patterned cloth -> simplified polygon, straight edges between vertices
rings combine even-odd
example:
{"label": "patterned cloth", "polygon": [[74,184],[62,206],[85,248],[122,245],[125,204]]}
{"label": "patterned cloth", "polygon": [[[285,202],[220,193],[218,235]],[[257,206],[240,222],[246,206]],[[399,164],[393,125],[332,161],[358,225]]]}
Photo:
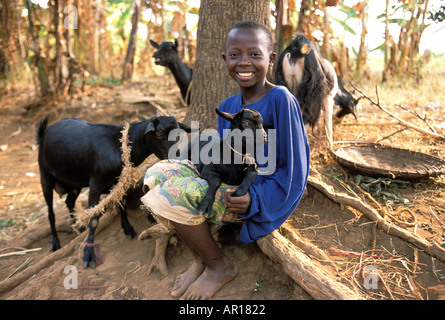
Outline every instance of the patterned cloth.
{"label": "patterned cloth", "polygon": [[[202,223],[206,220],[211,223],[222,224],[238,221],[236,216],[225,209],[223,202],[223,195],[225,191],[234,187],[223,183],[217,191],[212,213],[208,216],[199,215],[197,208],[204,197],[208,189],[208,185],[207,181],[199,177],[199,173],[195,165],[188,160],[161,160],[147,170],[144,179],[144,184],[148,186],[150,190],[141,200],[147,209],[156,217],[161,217],[179,223],[187,225],[197,225]],[[162,222],[164,219],[157,219]]]}

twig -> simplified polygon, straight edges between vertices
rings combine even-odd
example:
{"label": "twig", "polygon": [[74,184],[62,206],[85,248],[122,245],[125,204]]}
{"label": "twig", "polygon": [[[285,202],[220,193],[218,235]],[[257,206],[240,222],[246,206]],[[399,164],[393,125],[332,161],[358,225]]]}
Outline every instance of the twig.
{"label": "twig", "polygon": [[429,207],[431,212],[440,224],[445,227],[445,223],[437,216],[431,207],[431,206]]}
{"label": "twig", "polygon": [[404,131],[408,129],[408,127],[406,126],[392,133],[391,134],[377,140],[377,142],[380,142],[393,136],[394,135]]}
{"label": "twig", "polygon": [[415,110],[412,111],[400,105],[398,105],[396,106],[412,114],[424,122],[429,128],[432,132],[436,133],[435,129],[427,122],[427,119],[426,114],[424,117],[420,116],[420,114]]}
{"label": "twig", "polygon": [[20,251],[18,251],[2,254],[1,253],[0,258],[2,257],[6,257],[16,255],[22,255],[27,253],[30,252],[40,251],[43,248],[34,248],[32,249],[28,249]]}
{"label": "twig", "polygon": [[441,140],[445,141],[445,136],[432,132],[429,131],[412,124],[406,121],[395,115],[381,106],[379,102],[377,87],[376,85],[377,101],[377,102],[372,99],[352,84],[350,85],[359,92],[365,98],[380,109],[381,110],[392,117],[396,119],[402,124],[410,128],[430,136],[441,139]]}
{"label": "twig", "polygon": [[19,273],[28,267],[28,264],[29,266],[33,259],[34,258],[28,258],[28,259],[12,272],[6,279],[8,279],[12,277],[16,274]]}
{"label": "twig", "polygon": [[387,257],[371,254],[360,253],[350,252],[334,252],[330,255],[345,256],[365,257],[387,260],[392,260],[396,261],[398,260],[408,262],[414,264],[426,266],[426,264],[418,263],[406,259],[391,257]]}

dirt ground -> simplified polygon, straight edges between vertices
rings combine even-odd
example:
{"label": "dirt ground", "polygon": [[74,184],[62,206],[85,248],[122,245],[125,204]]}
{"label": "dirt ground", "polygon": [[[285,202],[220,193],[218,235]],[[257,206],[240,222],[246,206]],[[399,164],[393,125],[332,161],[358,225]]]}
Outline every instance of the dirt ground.
{"label": "dirt ground", "polygon": [[[51,241],[46,205],[41,191],[35,137],[35,124],[44,116],[50,113],[52,122],[68,117],[77,117],[93,122],[119,123],[136,121],[153,116],[156,111],[150,103],[133,104],[124,102],[128,96],[149,96],[151,100],[180,119],[184,117],[187,109],[183,105],[173,79],[169,75],[127,85],[87,87],[87,91],[74,96],[72,100],[59,103],[50,108],[25,109],[34,98],[33,91],[26,88],[16,88],[0,98],[0,147],[0,281],[13,277],[50,254]],[[366,299],[432,299],[445,299],[445,263],[418,249],[411,244],[377,229],[373,223],[357,211],[334,202],[309,185],[301,203],[286,223],[296,232],[326,253],[328,260],[318,262],[326,272],[335,279],[353,284]],[[168,300],[170,289],[176,275],[186,269],[191,261],[191,254],[182,242],[175,237],[168,247],[167,260],[170,271],[166,278],[156,271],[149,275],[145,274],[154,254],[154,240],[127,240],[121,228],[117,215],[110,225],[95,236],[104,262],[95,268],[82,269],[82,250],[62,259],[19,284],[0,293],[0,299],[122,300],[131,299]],[[313,298],[290,278],[281,265],[273,261],[261,251],[256,243],[245,245],[221,239],[220,246],[239,265],[239,276],[219,291],[213,299],[248,300],[305,300]],[[430,242],[445,243],[445,177],[439,177],[399,184],[402,202],[388,201],[390,209],[399,213],[399,219],[412,224],[406,228]],[[363,101],[357,122],[348,116],[335,129],[334,136],[336,140],[364,140],[385,143],[431,154],[444,158],[445,143],[408,129],[385,139],[401,127],[391,119]],[[437,97],[439,103],[427,108],[429,100],[420,95],[412,97],[409,88],[389,86],[381,92],[380,102],[390,106],[393,110],[415,122],[399,105],[411,107],[428,117],[443,135],[445,131],[439,126],[445,119],[443,94]],[[347,172],[336,163],[320,139],[310,134],[312,165],[336,191],[351,194],[356,173]],[[142,210],[134,209],[129,212],[130,221],[138,234],[150,226]],[[63,286],[67,275],[63,269],[69,265],[75,266],[78,271],[79,290],[68,290]],[[55,201],[56,220],[68,226],[68,214],[63,198]],[[379,278],[376,288],[365,288],[366,271],[371,265],[378,270]],[[77,235],[68,227],[62,227],[58,230],[62,246],[67,246]],[[87,189],[78,199],[77,210],[87,205]],[[23,250],[25,246],[36,251],[20,255],[4,256],[8,253]],[[424,90],[444,92],[443,84],[439,83],[433,88]],[[371,203],[359,189],[354,190],[364,202]],[[396,210],[400,207],[409,208],[412,215]],[[150,157],[146,164],[156,161],[156,157]],[[440,108],[441,117],[432,116]],[[45,235],[36,240],[34,234]]]}

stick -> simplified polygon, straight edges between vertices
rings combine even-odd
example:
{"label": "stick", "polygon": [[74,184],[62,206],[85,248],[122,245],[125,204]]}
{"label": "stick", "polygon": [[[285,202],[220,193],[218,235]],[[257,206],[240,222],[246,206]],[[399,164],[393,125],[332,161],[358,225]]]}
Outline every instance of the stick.
{"label": "stick", "polygon": [[352,84],[351,85],[352,87],[362,94],[364,98],[365,98],[384,112],[398,120],[400,123],[410,128],[420,132],[422,133],[439,139],[445,141],[445,136],[432,132],[429,131],[412,124],[406,121],[395,115],[381,106],[379,102],[378,94],[377,89],[377,85],[376,87],[377,99],[377,103],[359,89],[357,88]]}
{"label": "stick", "polygon": [[20,251],[18,251],[2,254],[1,253],[0,258],[2,257],[6,257],[16,255],[22,255],[27,253],[30,252],[40,251],[43,248],[34,248],[32,249],[28,249]]}
{"label": "stick", "polygon": [[431,212],[440,224],[445,227],[445,223],[437,216],[431,207],[431,205],[429,208]]}

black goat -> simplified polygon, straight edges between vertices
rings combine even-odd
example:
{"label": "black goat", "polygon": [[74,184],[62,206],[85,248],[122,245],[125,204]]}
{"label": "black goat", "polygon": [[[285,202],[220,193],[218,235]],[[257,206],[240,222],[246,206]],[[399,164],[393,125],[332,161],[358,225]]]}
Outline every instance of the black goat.
{"label": "black goat", "polygon": [[337,93],[334,98],[335,104],[340,108],[335,115],[338,122],[340,122],[344,116],[348,114],[352,114],[356,120],[358,119],[357,112],[357,107],[359,100],[363,97],[354,98],[352,94],[345,89],[341,81],[338,81],[338,87],[339,89]]}
{"label": "black goat", "polygon": [[302,34],[297,34],[280,56],[277,62],[275,74],[275,83],[279,85],[284,85],[295,95],[301,107],[304,123],[313,127],[318,121],[322,111],[325,113],[325,122],[329,143],[332,144],[332,119],[334,102],[342,109],[336,114],[336,118],[340,118],[351,112],[356,118],[356,111],[355,107],[358,102],[345,90],[343,86],[339,85],[336,73],[330,62],[323,58],[313,42]]}
{"label": "black goat", "polygon": [[[254,110],[248,109],[244,109],[234,114],[223,112],[218,109],[215,109],[218,115],[231,122],[230,129],[230,133],[226,138],[217,140],[217,147],[220,152],[219,157],[216,162],[211,162],[207,164],[203,163],[201,154],[200,162],[197,166],[201,178],[207,180],[209,188],[198,208],[199,214],[209,215],[212,211],[212,207],[215,199],[215,195],[222,182],[232,185],[238,185],[237,190],[231,195],[236,196],[242,196],[246,194],[250,185],[254,180],[257,174],[256,164],[253,156],[247,153],[250,147],[253,151],[254,144],[258,145],[266,142],[267,136],[263,126],[263,120],[261,114]],[[241,155],[242,161],[235,161],[240,158]],[[209,158],[213,157],[210,153]],[[230,163],[226,162],[230,159]]]}
{"label": "black goat", "polygon": [[[39,124],[37,131],[37,142],[39,146],[38,159],[42,189],[48,208],[48,214],[53,238],[52,243],[52,252],[61,248],[55,226],[55,217],[53,209],[53,189],[61,196],[67,193],[66,204],[71,215],[74,211],[75,201],[83,187],[89,187],[88,207],[93,207],[99,203],[100,195],[108,193],[117,182],[123,167],[121,146],[122,126],[107,124],[94,124],[75,118],[65,119],[48,126],[48,117]],[[168,140],[168,134],[173,129],[180,128],[190,132],[190,127],[177,122],[174,117],[159,116],[147,120],[130,124],[128,135],[131,142],[131,162],[136,166],[142,163],[149,155],[154,153],[159,159],[167,159],[169,148],[176,142]],[[94,238],[94,233],[98,223],[98,217],[94,216],[89,223],[89,233],[83,259],[84,267],[90,266],[95,267]],[[121,207],[121,223],[125,234],[133,238],[136,234],[127,217],[126,210]]]}
{"label": "black goat", "polygon": [[192,80],[192,69],[186,64],[182,61],[178,54],[178,44],[175,38],[175,42],[165,41],[160,44],[150,39],[150,44],[158,50],[153,53],[153,58],[155,58],[155,64],[163,66],[169,68],[173,75],[180,90],[183,99],[189,106],[190,102],[190,94],[188,94],[190,84]]}

